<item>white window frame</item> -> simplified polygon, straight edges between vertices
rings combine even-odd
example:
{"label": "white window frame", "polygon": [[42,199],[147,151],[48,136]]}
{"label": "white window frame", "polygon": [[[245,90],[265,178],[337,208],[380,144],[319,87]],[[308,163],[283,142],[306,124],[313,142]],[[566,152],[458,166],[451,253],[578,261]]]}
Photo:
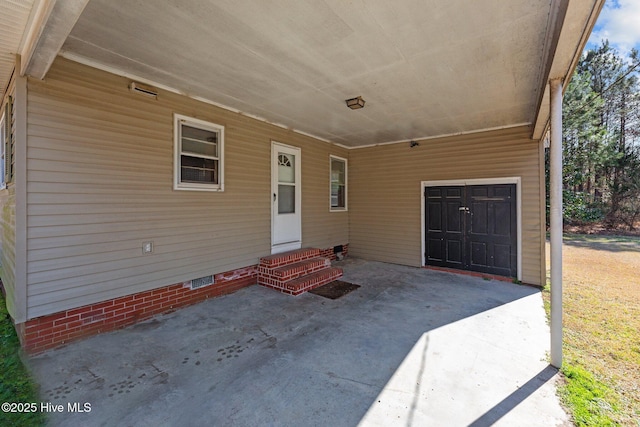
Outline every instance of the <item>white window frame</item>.
{"label": "white window frame", "polygon": [[[343,212],[348,211],[348,159],[333,155],[330,155],[329,172],[329,202],[330,212]],[[332,201],[332,187],[333,183],[332,172],[332,164],[334,160],[343,162],[345,174],[344,185],[345,192],[344,197],[344,207],[334,207]]]}
{"label": "white window frame", "polygon": [[[178,114],[174,114],[174,190],[211,191],[215,191],[220,192],[224,191],[224,126],[209,122]],[[181,180],[182,131],[182,125],[185,125],[217,133],[219,135],[218,148],[218,184],[183,182]],[[188,154],[193,156],[193,153]],[[196,154],[195,157],[200,157]],[[201,157],[206,158],[206,156]]]}

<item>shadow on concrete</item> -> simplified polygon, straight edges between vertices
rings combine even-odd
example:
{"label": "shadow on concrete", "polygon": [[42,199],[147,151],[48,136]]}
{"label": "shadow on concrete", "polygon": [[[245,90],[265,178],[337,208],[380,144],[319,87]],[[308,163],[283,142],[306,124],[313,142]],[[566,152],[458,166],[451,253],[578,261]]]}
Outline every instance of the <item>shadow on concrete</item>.
{"label": "shadow on concrete", "polygon": [[[418,342],[424,340],[425,348],[417,362],[417,377],[430,377],[432,382],[453,373],[434,371],[430,360],[448,356],[448,351],[464,353],[466,349],[447,349],[446,338],[438,338],[439,346],[429,349],[430,331],[471,318],[462,330],[473,334],[462,339],[471,348],[481,345],[468,340],[493,340],[482,328],[513,330],[521,323],[529,328],[527,319],[497,317],[495,327],[473,321],[494,308],[539,295],[539,290],[532,287],[423,269],[393,265],[350,258],[340,263],[345,271],[344,280],[362,287],[336,301],[309,294],[293,297],[262,287],[254,286],[180,310],[122,330],[93,337],[31,359],[32,368],[41,387],[41,399],[54,404],[70,402],[91,402],[92,412],[80,414],[67,412],[49,415],[49,426],[130,425],[321,426],[355,426],[359,423]],[[545,370],[520,389],[477,420],[475,426],[499,416],[548,375]],[[537,359],[544,358],[544,348],[539,348],[539,341],[498,343],[496,351],[512,355],[517,365],[528,363],[523,356],[533,351],[519,346],[533,344]],[[410,400],[407,417],[397,421],[402,425],[418,425],[413,416],[425,397],[425,381],[408,385],[406,394]],[[495,363],[496,358],[481,361],[476,354],[474,360],[461,362],[460,370],[467,364]],[[531,315],[544,325],[544,315],[539,300],[539,311]],[[500,349],[504,344],[511,347],[506,352]]]}
{"label": "shadow on concrete", "polygon": [[409,427],[415,425],[416,412],[418,411],[419,401],[422,394],[422,383],[420,380],[424,375],[427,364],[427,357],[429,346],[429,337],[425,335],[425,342],[424,346],[420,352],[420,363],[415,376],[415,386],[413,392],[413,396],[406,422],[406,426]]}
{"label": "shadow on concrete", "polygon": [[[468,427],[486,427],[493,426],[499,420],[511,411],[529,397],[558,373],[558,369],[549,365],[541,371],[518,389],[505,398],[499,403],[480,417],[471,423]],[[533,418],[537,414],[531,414]]]}
{"label": "shadow on concrete", "polygon": [[563,244],[570,246],[595,250],[613,252],[640,252],[640,237],[624,236],[594,235],[565,234],[563,237]]}

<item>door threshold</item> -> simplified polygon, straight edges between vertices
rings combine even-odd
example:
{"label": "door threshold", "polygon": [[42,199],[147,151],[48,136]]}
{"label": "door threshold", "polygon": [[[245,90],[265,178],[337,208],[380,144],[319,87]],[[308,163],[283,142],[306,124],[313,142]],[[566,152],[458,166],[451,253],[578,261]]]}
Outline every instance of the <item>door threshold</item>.
{"label": "door threshold", "polygon": [[274,245],[271,248],[271,254],[276,254],[293,250],[301,249],[302,245],[301,246],[301,241],[297,241],[295,242],[291,242],[282,244]]}
{"label": "door threshold", "polygon": [[492,274],[473,271],[467,270],[463,270],[437,266],[433,266],[427,265],[422,267],[431,270],[446,272],[450,273],[455,274],[465,275],[475,277],[479,277],[486,280],[494,280],[512,283],[519,283],[516,278],[512,277],[496,275]]}

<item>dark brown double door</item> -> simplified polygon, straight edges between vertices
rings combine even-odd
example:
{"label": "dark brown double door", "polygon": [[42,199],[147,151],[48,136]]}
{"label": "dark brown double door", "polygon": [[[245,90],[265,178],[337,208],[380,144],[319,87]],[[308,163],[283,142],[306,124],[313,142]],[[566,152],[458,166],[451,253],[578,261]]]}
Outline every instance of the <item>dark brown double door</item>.
{"label": "dark brown double door", "polygon": [[425,264],[429,265],[474,271],[512,277],[517,277],[517,221],[516,184],[425,187]]}

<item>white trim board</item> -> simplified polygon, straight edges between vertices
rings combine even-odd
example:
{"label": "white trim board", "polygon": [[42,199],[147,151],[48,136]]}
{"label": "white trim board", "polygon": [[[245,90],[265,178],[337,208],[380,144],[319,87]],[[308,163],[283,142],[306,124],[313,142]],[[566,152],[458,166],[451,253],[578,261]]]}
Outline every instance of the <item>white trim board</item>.
{"label": "white trim board", "polygon": [[500,184],[516,184],[517,245],[517,279],[522,281],[522,190],[521,177],[503,177],[501,178],[465,179],[449,180],[421,181],[421,242],[421,265],[425,267],[425,199],[424,192],[426,187],[449,186],[493,185]]}
{"label": "white trim board", "polygon": [[346,147],[352,149],[370,148],[372,147],[404,143],[419,142],[464,135],[469,135],[481,133],[515,128],[532,125],[528,122],[486,128],[476,129],[465,131],[449,133],[423,137],[418,137],[410,139],[399,140],[372,144],[360,145],[352,147]]}

